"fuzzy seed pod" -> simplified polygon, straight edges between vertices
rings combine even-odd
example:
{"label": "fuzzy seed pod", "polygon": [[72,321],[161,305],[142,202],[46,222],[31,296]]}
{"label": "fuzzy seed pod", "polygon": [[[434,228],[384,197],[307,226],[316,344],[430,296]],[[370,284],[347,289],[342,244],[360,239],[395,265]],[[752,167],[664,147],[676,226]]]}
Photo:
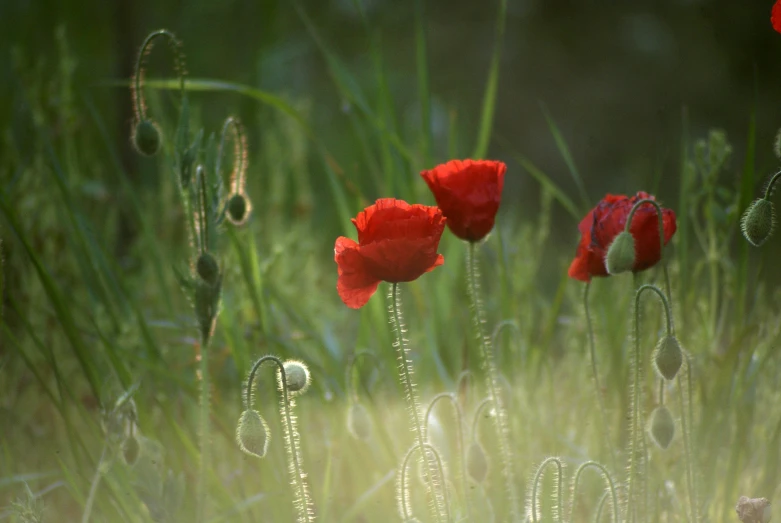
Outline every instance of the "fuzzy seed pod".
{"label": "fuzzy seed pod", "polygon": [[198,258],[196,264],[196,270],[200,278],[207,283],[214,284],[218,277],[219,273],[219,266],[214,256],[207,252],[203,252]]}
{"label": "fuzzy seed pod", "polygon": [[131,435],[123,441],[121,448],[122,454],[123,459],[126,464],[131,466],[135,464],[139,456],[140,452],[140,446],[138,441],[135,436]]}
{"label": "fuzzy seed pod", "polygon": [[371,439],[373,427],[371,418],[366,408],[360,402],[354,401],[349,404],[347,415],[347,428],[351,435],[355,438],[362,441],[367,441]]}
{"label": "fuzzy seed pod", "polygon": [[659,375],[668,381],[673,380],[682,366],[683,358],[682,350],[676,337],[671,335],[666,335],[659,340],[653,356],[654,366]]}
{"label": "fuzzy seed pod", "polygon": [[250,208],[249,202],[246,196],[240,193],[232,195],[228,201],[226,211],[226,215],[232,224],[237,226],[245,223],[249,216]]}
{"label": "fuzzy seed pod", "polygon": [[[288,392],[295,395],[303,394],[308,388],[311,382],[311,379],[308,367],[303,362],[295,360],[289,360],[284,362],[284,366]],[[279,374],[277,379],[280,379]]]}
{"label": "fuzzy seed pod", "polygon": [[605,265],[609,274],[613,275],[631,271],[635,263],[635,241],[630,232],[622,231],[614,239],[609,248],[605,257]]}
{"label": "fuzzy seed pod", "polygon": [[133,145],[139,153],[145,156],[153,156],[157,154],[161,145],[161,133],[157,125],[152,120],[142,120],[135,125],[133,137]]}
{"label": "fuzzy seed pod", "polygon": [[753,202],[743,215],[741,222],[741,229],[746,239],[754,246],[759,247],[771,236],[775,226],[775,218],[774,207],[771,201],[764,198],[760,198]]}
{"label": "fuzzy seed pod", "polygon": [[649,432],[654,443],[662,450],[666,450],[672,441],[675,431],[675,423],[671,413],[666,406],[661,405],[652,412],[650,420]]}
{"label": "fuzzy seed pod", "polygon": [[466,461],[466,471],[468,476],[476,483],[480,484],[484,482],[487,476],[489,468],[487,456],[480,442],[474,441],[469,446],[467,450]]}
{"label": "fuzzy seed pod", "polygon": [[258,412],[254,410],[245,410],[242,414],[238,423],[236,434],[236,440],[241,450],[247,454],[255,457],[262,458],[266,455],[270,439],[268,426],[266,422]]}

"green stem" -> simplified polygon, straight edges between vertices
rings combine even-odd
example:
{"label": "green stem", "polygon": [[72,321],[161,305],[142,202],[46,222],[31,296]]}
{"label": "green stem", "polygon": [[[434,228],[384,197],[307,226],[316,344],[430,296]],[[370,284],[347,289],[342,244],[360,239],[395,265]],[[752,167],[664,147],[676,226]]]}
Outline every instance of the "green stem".
{"label": "green stem", "polygon": [[351,356],[348,360],[345,371],[345,385],[348,398],[354,401],[358,401],[358,396],[357,387],[354,382],[353,375],[356,362],[362,357],[371,359],[378,368],[379,366],[379,361],[376,355],[368,351],[362,350]]}
{"label": "green stem", "polygon": [[770,196],[771,197],[774,186],[777,180],[781,175],[781,170],[772,176],[765,189],[764,195],[764,199],[769,200]]}
{"label": "green stem", "polygon": [[471,506],[469,500],[469,491],[467,487],[466,472],[466,462],[463,429],[464,431],[463,416],[461,408],[454,394],[448,393],[439,393],[430,402],[425,414],[424,421],[424,429],[427,436],[428,432],[428,427],[431,414],[436,404],[442,400],[448,400],[453,407],[455,415],[457,428],[456,435],[456,448],[461,467],[461,486],[464,498],[464,505],[468,518],[472,518]]}
{"label": "green stem", "polygon": [[530,510],[533,523],[538,523],[539,499],[539,485],[546,467],[551,464],[555,465],[556,469],[555,477],[556,481],[556,488],[553,497],[556,502],[554,509],[554,522],[558,522],[564,517],[562,500],[563,492],[563,463],[558,457],[548,457],[541,463],[536,472],[533,481],[532,493],[529,510]]}
{"label": "green stem", "polygon": [[208,502],[207,475],[210,459],[210,393],[208,359],[208,353],[209,336],[202,336],[199,365],[200,377],[199,406],[199,470],[197,490],[197,506],[196,521],[201,522],[207,520],[207,513],[209,509]]}
{"label": "green stem", "polygon": [[88,523],[100,481],[104,473],[104,460],[105,462],[108,446],[105,442],[97,465],[95,473],[92,480],[89,493],[86,501],[81,523]]}
{"label": "green stem", "polygon": [[653,205],[656,211],[658,219],[660,244],[660,261],[662,262],[666,292],[669,300],[671,293],[671,288],[668,269],[664,259],[663,252],[665,245],[665,240],[663,216],[663,211],[660,205],[655,200],[649,199],[641,199],[634,204],[627,218],[625,226],[625,231],[630,232],[631,224],[635,213],[642,205],[647,204]]}
{"label": "green stem", "polygon": [[[389,296],[391,321],[395,338],[393,344],[397,352],[399,363],[399,377],[405,392],[412,429],[415,433],[419,449],[425,449],[426,445],[420,417],[419,399],[412,379],[413,371],[412,361],[408,357],[409,349],[404,335],[406,331],[401,312],[401,300],[397,282],[392,284]],[[421,450],[421,460],[425,463],[428,470],[426,486],[427,491],[431,498],[431,509],[438,522],[442,521],[443,502],[436,486],[436,479],[435,472],[432,462],[427,457],[425,452]],[[440,476],[443,482],[442,489],[446,489],[444,474]],[[443,507],[448,511],[448,507]]]}
{"label": "green stem", "polygon": [[693,464],[691,433],[691,424],[693,420],[691,405],[692,382],[691,377],[691,363],[688,354],[684,352],[686,363],[686,376],[689,396],[688,401],[688,410],[684,396],[684,386],[680,373],[677,378],[677,383],[679,391],[679,403],[681,411],[681,422],[683,434],[684,451],[686,463],[686,472],[687,486],[689,493],[691,521],[695,523],[699,521],[697,497],[696,480]]}
{"label": "green stem", "polygon": [[509,438],[508,414],[503,404],[503,400],[499,392],[499,374],[494,357],[490,339],[484,333],[484,320],[481,302],[479,295],[479,275],[475,253],[476,245],[473,241],[468,245],[467,262],[468,286],[471,301],[473,317],[483,367],[485,372],[486,386],[495,409],[494,423],[502,462],[502,470],[505,479],[511,517],[513,521],[520,521],[519,503],[516,491],[515,474]]}
{"label": "green stem", "polygon": [[246,163],[245,139],[241,124],[238,119],[231,116],[224,121],[215,166],[217,177],[222,180],[222,160],[224,156],[224,147],[229,130],[232,131],[231,136],[234,143],[234,166],[231,178],[231,182],[230,195],[244,194]]}
{"label": "green stem", "polygon": [[[416,450],[421,450],[421,448],[418,444],[414,444],[404,457],[399,475],[400,479],[398,484],[397,499],[399,506],[400,512],[405,521],[417,521],[412,514],[411,504],[409,500],[409,488],[407,478],[407,472],[409,468],[409,461]],[[441,458],[435,447],[426,441],[423,447],[432,456],[439,472],[443,474],[444,468]],[[446,516],[448,521],[450,520],[449,503],[446,488],[445,490],[445,506],[448,507]],[[421,451],[421,459],[424,453]],[[426,459],[427,462],[431,460]]]}
{"label": "green stem", "polygon": [[154,40],[159,37],[164,37],[169,40],[175,53],[175,70],[179,76],[181,97],[183,97],[185,92],[185,80],[184,55],[181,50],[182,44],[180,40],[170,31],[164,29],[152,32],[145,39],[142,45],[136,61],[135,72],[133,83],[133,102],[136,119],[141,121],[146,119],[146,105],[142,89],[143,80],[145,75],[144,66],[146,56],[151,52]]}
{"label": "green stem", "polygon": [[277,366],[279,374],[279,387],[282,391],[281,410],[284,424],[286,448],[290,461],[290,472],[293,477],[291,482],[296,489],[294,505],[299,514],[298,522],[311,523],[314,519],[313,504],[305,478],[306,474],[303,470],[299,447],[299,435],[296,429],[294,418],[292,414],[293,403],[288,390],[285,370],[283,362],[275,356],[267,355],[257,360],[250,372],[245,393],[245,402],[248,409],[252,409],[253,405],[252,391],[256,373],[263,363],[270,362]]}
{"label": "green stem", "polygon": [[593,461],[587,461],[580,465],[576,471],[573,480],[571,492],[572,492],[571,503],[569,514],[569,522],[571,523],[574,517],[574,513],[577,500],[578,488],[582,474],[589,468],[593,468],[597,469],[604,480],[607,487],[603,500],[600,504],[600,508],[608,495],[611,499],[613,520],[614,523],[618,523],[618,514],[619,509],[617,492],[613,478],[605,467],[600,463]]}
{"label": "green stem", "polygon": [[586,319],[589,344],[589,351],[592,376],[602,421],[602,427],[604,431],[604,438],[607,444],[614,470],[616,469],[616,459],[615,450],[610,436],[609,423],[597,367],[595,338],[589,306],[589,300],[588,300],[591,283],[590,281],[586,283],[583,300]]}

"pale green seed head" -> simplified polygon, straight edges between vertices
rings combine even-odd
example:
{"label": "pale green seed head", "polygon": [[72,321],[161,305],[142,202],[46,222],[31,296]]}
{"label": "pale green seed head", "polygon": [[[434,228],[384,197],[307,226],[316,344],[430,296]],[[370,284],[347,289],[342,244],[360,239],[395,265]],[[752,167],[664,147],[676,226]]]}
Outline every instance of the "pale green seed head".
{"label": "pale green seed head", "polygon": [[270,437],[270,432],[267,423],[257,411],[253,410],[245,410],[242,414],[237,425],[236,440],[241,450],[247,454],[255,457],[262,458],[266,455],[268,448]]}
{"label": "pale green seed head", "polygon": [[631,233],[623,231],[615,237],[608,250],[605,260],[605,265],[608,273],[612,275],[632,271],[635,263],[635,241]]}
{"label": "pale green seed head", "polygon": [[743,215],[741,222],[741,228],[744,236],[751,244],[757,247],[761,246],[772,234],[775,227],[775,216],[773,203],[763,197],[753,202]]}
{"label": "pale green seed head", "polygon": [[475,440],[469,446],[467,450],[466,461],[466,471],[468,476],[476,483],[480,484],[484,482],[488,474],[489,467],[487,455],[481,444]]}
{"label": "pale green seed head", "polygon": [[681,367],[683,362],[683,353],[680,344],[675,336],[670,335],[666,335],[659,340],[653,355],[653,360],[654,366],[659,375],[668,381],[674,379]]}
{"label": "pale green seed head", "polygon": [[666,450],[671,443],[675,433],[675,423],[671,413],[667,407],[663,405],[656,408],[651,414],[649,430],[648,431],[655,444],[662,450]]}

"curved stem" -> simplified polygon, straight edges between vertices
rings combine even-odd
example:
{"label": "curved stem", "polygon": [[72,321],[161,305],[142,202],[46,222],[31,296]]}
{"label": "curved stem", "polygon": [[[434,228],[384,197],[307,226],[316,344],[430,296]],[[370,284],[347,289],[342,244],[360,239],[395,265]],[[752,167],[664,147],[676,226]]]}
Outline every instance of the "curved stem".
{"label": "curved stem", "polygon": [[88,523],[100,481],[104,473],[104,460],[105,462],[108,446],[105,442],[99,459],[97,464],[95,473],[92,480],[89,493],[85,505],[84,511],[82,517],[82,523]]}
{"label": "curved stem", "polygon": [[472,426],[471,430],[472,442],[477,440],[479,420],[483,410],[494,401],[490,398],[484,398],[480,403],[475,410],[473,418]]}
{"label": "curved stem", "polygon": [[580,478],[587,468],[596,468],[604,480],[607,488],[606,496],[609,495],[611,499],[613,522],[618,523],[618,511],[619,509],[617,493],[614,481],[607,469],[600,463],[593,461],[587,461],[580,465],[576,471],[573,480],[569,522],[573,522],[575,506],[577,499],[578,487]]}
{"label": "curved stem", "polygon": [[430,402],[425,414],[424,421],[424,432],[427,438],[430,416],[437,403],[442,400],[449,400],[454,410],[457,425],[456,442],[457,452],[461,467],[461,486],[464,498],[464,504],[467,514],[471,519],[471,509],[469,501],[469,492],[467,487],[465,450],[463,432],[464,427],[463,422],[463,414],[460,406],[454,394],[448,393],[439,393]]}
{"label": "curved stem", "polygon": [[146,119],[146,105],[142,90],[143,79],[145,75],[144,66],[145,58],[151,51],[155,39],[162,37],[167,38],[175,53],[175,69],[179,76],[180,84],[180,92],[183,97],[185,90],[185,78],[184,55],[181,49],[182,45],[181,41],[170,31],[163,29],[150,33],[145,39],[142,45],[136,61],[135,72],[133,86],[133,102],[136,119],[139,121]]}
{"label": "curved stem", "polygon": [[[690,508],[691,521],[695,522],[699,521],[697,497],[696,479],[694,471],[691,436],[691,424],[693,421],[691,408],[692,396],[691,364],[689,354],[684,350],[686,365],[686,373],[688,393],[688,410],[684,395],[684,388],[680,374],[677,376],[677,382],[679,393],[679,403],[681,411],[681,421],[683,436],[684,452],[686,463],[687,486],[689,491]],[[687,415],[689,418],[687,422]]]}
{"label": "curved stem", "polygon": [[563,463],[558,457],[548,457],[541,463],[536,472],[533,480],[532,495],[530,502],[530,509],[532,516],[532,523],[538,523],[537,515],[539,506],[538,498],[539,484],[545,469],[548,465],[552,464],[556,466],[556,490],[553,497],[557,501],[554,515],[554,521],[560,521],[563,516],[563,505],[562,501],[563,483]]}
{"label": "curved stem", "polygon": [[589,306],[589,293],[591,285],[591,281],[586,283],[583,298],[587,327],[589,344],[589,351],[592,375],[599,408],[602,420],[602,427],[604,431],[604,437],[608,447],[613,468],[616,469],[616,458],[615,451],[610,434],[610,427],[606,409],[597,367],[595,336]]}
{"label": "curved stem", "polygon": [[[610,494],[609,492],[605,492],[600,499],[599,504],[598,502],[597,508],[594,519],[594,523],[600,523],[605,503],[608,498]],[[617,507],[613,507],[614,514],[614,518],[618,517],[616,516]],[[614,522],[618,520],[614,519]]]}
{"label": "curved stem", "polygon": [[635,213],[639,207],[645,204],[650,204],[654,206],[658,218],[660,245],[660,260],[662,264],[665,281],[666,293],[669,300],[671,295],[671,287],[667,265],[664,259],[663,251],[666,244],[664,230],[663,211],[660,205],[653,199],[641,199],[634,204],[627,218],[625,226],[625,231],[630,233],[631,224]]}
{"label": "curved stem", "polygon": [[299,447],[299,435],[296,429],[294,416],[292,414],[293,403],[289,394],[284,364],[280,359],[272,355],[266,355],[257,360],[250,372],[248,380],[245,400],[249,410],[253,405],[253,398],[252,393],[254,380],[258,369],[266,362],[271,362],[277,366],[279,374],[278,386],[282,394],[281,407],[286,435],[286,447],[290,460],[290,472],[293,477],[292,482],[297,492],[294,504],[299,514],[299,521],[309,523],[314,520],[313,505],[306,480],[306,475],[303,470]]}
{"label": "curved stem", "polygon": [[[393,345],[397,352],[399,363],[399,377],[405,392],[412,429],[415,433],[419,448],[425,448],[425,440],[420,418],[419,401],[415,385],[412,379],[413,371],[412,362],[408,357],[409,349],[404,335],[406,331],[401,312],[401,301],[397,283],[392,283],[389,296],[391,320],[395,337]],[[421,459],[425,464],[428,470],[426,486],[431,498],[431,508],[438,522],[442,521],[442,510],[439,493],[436,487],[436,479],[431,461],[426,457],[425,453],[421,452]],[[442,488],[446,491],[445,479],[442,475]]]}
{"label": "curved stem", "polygon": [[520,513],[515,481],[515,474],[509,438],[509,432],[508,415],[499,392],[499,374],[494,357],[491,341],[484,333],[484,322],[481,301],[479,297],[479,276],[475,254],[476,244],[470,241],[468,248],[467,259],[468,289],[471,300],[473,316],[482,362],[486,375],[486,386],[496,411],[494,425],[497,435],[502,463],[502,469],[505,480],[510,509],[510,514],[513,521],[519,521]]}
{"label": "curved stem", "polygon": [[[417,450],[424,448],[431,454],[441,476],[444,477],[444,467],[440,456],[435,447],[426,441],[421,448],[418,443],[413,445],[406,454],[403,460],[399,477],[397,497],[401,514],[405,521],[413,519],[411,504],[409,500],[409,489],[407,479],[407,473],[409,466],[409,461],[413,453]],[[445,496],[446,516],[448,521],[450,520],[449,503],[446,486],[444,496]],[[430,459],[424,458],[427,463]]]}
{"label": "curved stem", "polygon": [[246,155],[246,139],[240,121],[236,118],[231,116],[225,120],[222,128],[220,142],[217,155],[215,168],[219,179],[222,179],[222,160],[224,156],[224,148],[226,139],[229,131],[231,131],[231,137],[234,143],[234,166],[231,177],[231,188],[230,190],[232,195],[244,193],[246,166],[247,162]]}
{"label": "curved stem", "polygon": [[[497,342],[502,331],[508,328],[514,330],[520,339],[522,334],[520,328],[515,320],[503,320],[496,324],[493,330],[491,337],[491,343],[492,347],[497,347]],[[521,363],[525,365],[525,354],[522,354],[522,359]]]}
{"label": "curved stem", "polygon": [[771,197],[774,186],[777,180],[781,175],[781,171],[775,173],[768,183],[765,189],[764,195],[764,199],[769,200],[770,196]]}
{"label": "curved stem", "polygon": [[198,184],[198,198],[196,208],[198,228],[198,241],[200,242],[199,249],[200,253],[205,253],[208,249],[209,242],[208,221],[208,198],[207,191],[204,168],[199,164],[196,168],[196,180]]}
{"label": "curved stem", "polygon": [[345,377],[346,389],[348,397],[354,401],[358,400],[357,386],[354,385],[353,372],[356,362],[362,357],[367,357],[374,362],[375,366],[379,368],[380,362],[375,354],[364,350],[362,350],[350,356],[347,363],[345,371]]}

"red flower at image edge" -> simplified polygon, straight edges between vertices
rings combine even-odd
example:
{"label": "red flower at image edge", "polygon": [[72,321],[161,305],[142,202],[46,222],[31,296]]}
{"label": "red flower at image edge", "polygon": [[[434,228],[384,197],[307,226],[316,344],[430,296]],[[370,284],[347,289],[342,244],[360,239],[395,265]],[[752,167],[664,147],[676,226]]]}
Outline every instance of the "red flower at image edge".
{"label": "red flower at image edge", "polygon": [[482,160],[453,160],[421,173],[447,220],[447,225],[457,237],[472,242],[482,240],[493,228],[502,193],[506,166],[503,162]]}
{"label": "red flower at image edge", "polygon": [[774,4],[771,10],[771,23],[775,31],[781,33],[781,0],[777,0]]}
{"label": "red flower at image edge", "polygon": [[352,221],[358,231],[358,243],[346,237],[337,237],[334,250],[338,271],[337,292],[347,306],[356,309],[362,307],[374,293],[381,281],[395,283],[413,281],[423,274],[444,263],[444,257],[437,250],[446,220],[439,208],[420,205],[411,205],[401,200],[389,198],[378,200],[358,214]]}
{"label": "red flower at image edge", "polygon": [[[568,274],[570,278],[588,282],[592,276],[608,276],[604,260],[608,249],[614,238],[624,230],[627,218],[634,204],[641,199],[656,199],[643,191],[631,197],[608,194],[583,219],[579,225],[581,238],[576,251],[576,255],[569,268]],[[654,206],[647,204],[637,208],[629,230],[635,241],[635,261],[633,272],[642,271],[655,265],[661,258],[658,217]],[[677,229],[675,212],[669,209],[662,209],[665,246],[670,240]]]}

